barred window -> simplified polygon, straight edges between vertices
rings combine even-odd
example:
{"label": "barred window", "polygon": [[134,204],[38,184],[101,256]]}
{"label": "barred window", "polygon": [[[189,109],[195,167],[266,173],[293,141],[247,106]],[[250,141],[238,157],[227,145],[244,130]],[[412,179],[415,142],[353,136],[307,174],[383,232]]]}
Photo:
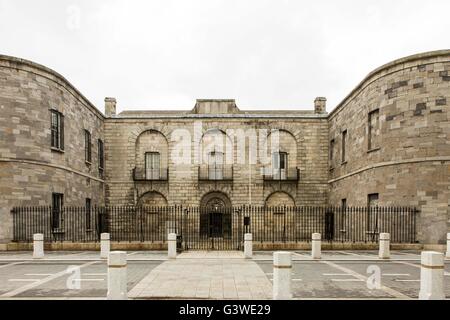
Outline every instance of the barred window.
{"label": "barred window", "polygon": [[99,169],[101,172],[104,168],[104,145],[102,140],[100,139],[98,139],[98,153]]}
{"label": "barred window", "polygon": [[91,200],[90,198],[86,198],[86,228],[87,230],[91,230]]}
{"label": "barred window", "polygon": [[63,206],[63,200],[64,194],[54,193],[52,195],[52,229],[59,229],[61,226],[61,218]]}
{"label": "barred window", "polygon": [[160,157],[161,159],[160,153],[154,152],[149,152],[145,154],[145,161],[146,175],[146,179],[152,180],[156,180],[160,179]]}
{"label": "barred window", "polygon": [[58,150],[64,150],[64,116],[60,112],[55,110],[51,110],[51,147]]}
{"label": "barred window", "polygon": [[342,163],[345,163],[347,161],[346,158],[346,152],[347,136],[348,135],[347,130],[344,130],[342,133]]}
{"label": "barred window", "polygon": [[379,116],[379,109],[378,109],[371,111],[368,115],[368,149],[369,151],[375,149],[379,147],[379,137],[380,133]]}
{"label": "barred window", "polygon": [[330,152],[329,159],[330,157],[330,162],[333,162],[334,153],[335,141],[333,138],[330,142]]}
{"label": "barred window", "polygon": [[85,130],[85,159],[87,163],[91,163],[92,162],[91,147],[91,134],[89,131]]}

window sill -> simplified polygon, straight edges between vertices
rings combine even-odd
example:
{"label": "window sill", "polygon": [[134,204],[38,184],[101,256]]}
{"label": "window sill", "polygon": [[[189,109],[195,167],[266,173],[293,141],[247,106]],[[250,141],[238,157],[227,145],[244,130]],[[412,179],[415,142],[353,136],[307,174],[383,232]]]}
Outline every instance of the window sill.
{"label": "window sill", "polygon": [[63,150],[58,148],[52,147],[51,146],[51,151],[54,152],[60,153],[64,154],[66,152]]}
{"label": "window sill", "polygon": [[379,147],[375,148],[374,148],[367,151],[367,153],[371,153],[381,150],[381,148]]}

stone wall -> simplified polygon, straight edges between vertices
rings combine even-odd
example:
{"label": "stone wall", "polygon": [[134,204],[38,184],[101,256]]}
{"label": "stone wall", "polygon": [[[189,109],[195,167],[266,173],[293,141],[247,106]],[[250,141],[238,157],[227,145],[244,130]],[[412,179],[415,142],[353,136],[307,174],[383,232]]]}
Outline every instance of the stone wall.
{"label": "stone wall", "polygon": [[[391,63],[378,69],[369,75],[329,116],[329,140],[334,140],[334,150],[330,166],[330,204],[338,205],[346,198],[348,206],[366,205],[370,194],[379,193],[379,205],[418,206],[421,210],[419,224],[419,239],[425,243],[444,243],[446,233],[450,228],[450,104],[450,51],[441,51],[408,57]],[[378,109],[379,123],[373,132],[373,142],[369,149],[369,113]],[[346,162],[342,163],[342,133],[347,129]]]}
{"label": "stone wall", "polygon": [[[135,204],[143,194],[153,190],[165,196],[170,205],[198,206],[203,196],[214,191],[224,192],[230,198],[233,205],[251,204],[256,205],[264,205],[267,198],[275,192],[281,191],[286,193],[299,205],[326,205],[328,198],[327,170],[328,160],[327,131],[328,125],[326,116],[289,118],[279,120],[275,119],[241,118],[204,118],[182,119],[183,117],[171,119],[145,119],[116,116],[105,121],[106,156],[107,166],[106,178],[107,184],[107,203],[115,205],[128,205]],[[202,144],[204,147],[203,134],[214,128],[226,133],[229,129],[238,130],[256,129],[281,129],[280,138],[281,150],[289,152],[290,166],[300,168],[300,180],[296,182],[274,182],[264,181],[262,172],[265,166],[262,162],[249,167],[248,162],[242,163],[238,157],[238,143],[235,143],[233,153],[234,162],[233,169],[233,179],[229,181],[199,181],[198,176],[199,164],[192,161],[183,165],[174,161],[174,152],[180,142],[177,136],[173,134],[176,130],[186,130],[182,136],[189,137],[187,142],[192,146],[188,149],[193,156],[198,149],[194,146]],[[134,182],[131,172],[140,156],[135,156],[136,144],[143,133],[150,130],[161,133],[168,141],[169,155],[169,182]],[[201,124],[202,129],[201,134],[196,136],[194,127]],[[247,138],[244,156],[248,157],[249,142]],[[164,149],[166,145],[162,144],[160,148]]]}
{"label": "stone wall", "polygon": [[[85,205],[85,198],[92,198],[92,204],[104,204],[104,183],[98,168],[97,139],[103,139],[103,115],[68,82],[60,75],[42,66],[12,57],[0,56],[0,213],[0,242],[8,241],[11,237],[12,222],[10,210],[15,206],[34,206],[51,205],[52,193],[63,193],[65,205]],[[51,151],[50,109],[56,109],[64,115],[65,139],[64,152]],[[84,154],[84,129],[90,130],[92,137],[92,165],[86,165]]]}

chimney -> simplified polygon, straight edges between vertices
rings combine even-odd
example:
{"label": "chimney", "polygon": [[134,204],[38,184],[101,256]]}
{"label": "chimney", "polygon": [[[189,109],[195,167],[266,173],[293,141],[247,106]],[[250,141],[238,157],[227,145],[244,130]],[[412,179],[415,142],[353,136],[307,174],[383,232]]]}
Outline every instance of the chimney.
{"label": "chimney", "polygon": [[327,99],[324,97],[317,97],[315,100],[314,105],[315,109],[315,113],[318,114],[322,114],[326,113],[326,103]]}
{"label": "chimney", "polygon": [[116,99],[107,97],[106,99],[105,97],[105,111],[106,117],[111,117],[116,115]]}

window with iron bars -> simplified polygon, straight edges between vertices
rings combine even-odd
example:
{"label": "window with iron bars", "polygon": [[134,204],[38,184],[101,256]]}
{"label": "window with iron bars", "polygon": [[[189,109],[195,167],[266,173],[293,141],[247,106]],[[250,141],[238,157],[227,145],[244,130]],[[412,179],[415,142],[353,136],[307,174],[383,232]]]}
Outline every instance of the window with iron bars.
{"label": "window with iron bars", "polygon": [[56,150],[63,151],[64,149],[64,116],[59,111],[55,110],[50,110],[51,114],[51,148]]}
{"label": "window with iron bars", "polygon": [[85,161],[90,164],[92,161],[91,144],[91,134],[88,130],[84,130],[85,134]]}

